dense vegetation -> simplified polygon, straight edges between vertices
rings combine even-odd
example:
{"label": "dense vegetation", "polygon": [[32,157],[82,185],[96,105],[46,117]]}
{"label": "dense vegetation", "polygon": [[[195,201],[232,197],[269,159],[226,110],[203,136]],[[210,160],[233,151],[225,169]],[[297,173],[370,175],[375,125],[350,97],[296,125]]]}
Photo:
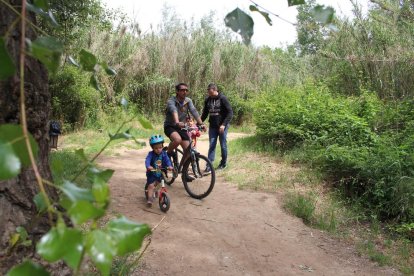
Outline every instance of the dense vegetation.
{"label": "dense vegetation", "polygon": [[253,119],[257,126],[257,135],[264,142],[286,151],[297,148],[303,149],[302,161],[322,170],[328,179],[348,197],[361,203],[374,215],[384,220],[394,219],[409,227],[414,219],[414,66],[414,9],[412,1],[372,0],[368,14],[363,14],[355,7],[354,18],[335,18],[336,29],[324,27],[313,20],[309,13],[314,1],[300,7],[298,18],[298,42],[284,49],[256,48],[240,43],[228,32],[217,29],[213,23],[216,19],[211,14],[197,22],[186,22],[178,18],[173,10],[165,9],[164,20],[158,28],[142,33],[137,24],[132,24],[124,19],[118,27],[107,28],[112,13],[95,8],[91,9],[102,16],[91,17],[87,27],[71,22],[70,27],[79,35],[67,38],[66,33],[55,34],[70,41],[69,51],[76,57],[76,49],[87,48],[116,69],[119,74],[113,79],[103,74],[99,75],[102,97],[88,87],[89,77],[68,64],[49,80],[53,98],[53,117],[64,122],[67,130],[84,127],[100,127],[102,115],[114,112],[114,104],[122,97],[129,99],[135,112],[161,117],[166,100],[173,92],[173,85],[180,80],[189,83],[192,97],[200,110],[207,83],[215,81],[229,98],[235,110],[235,124]]}

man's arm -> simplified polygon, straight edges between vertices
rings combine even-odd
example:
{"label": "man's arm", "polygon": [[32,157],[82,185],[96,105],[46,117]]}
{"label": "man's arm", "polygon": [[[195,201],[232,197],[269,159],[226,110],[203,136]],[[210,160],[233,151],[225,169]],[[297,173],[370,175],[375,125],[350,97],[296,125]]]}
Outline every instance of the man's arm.
{"label": "man's arm", "polygon": [[224,105],[227,111],[227,114],[224,120],[223,121],[223,125],[226,126],[229,124],[233,116],[233,111],[229,101],[228,100],[224,95],[222,98],[222,102]]}
{"label": "man's arm", "polygon": [[204,106],[203,111],[201,117],[201,121],[203,121],[203,123],[206,118],[207,118],[209,110],[208,109],[208,98],[207,98],[204,103]]}

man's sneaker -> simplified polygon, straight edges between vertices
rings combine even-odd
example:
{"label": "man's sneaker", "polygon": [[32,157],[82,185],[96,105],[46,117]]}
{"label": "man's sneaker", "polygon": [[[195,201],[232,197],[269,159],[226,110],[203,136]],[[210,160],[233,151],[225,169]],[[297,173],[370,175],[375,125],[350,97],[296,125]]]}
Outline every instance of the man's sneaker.
{"label": "man's sneaker", "polygon": [[193,182],[191,181],[195,180],[195,177],[188,175],[186,177],[186,181],[189,182]]}
{"label": "man's sneaker", "polygon": [[217,170],[221,170],[226,168],[228,166],[225,164],[221,164],[215,169]]}
{"label": "man's sneaker", "polygon": [[211,174],[211,170],[210,166],[207,165],[205,171],[204,169],[204,174],[207,175],[207,174]]}

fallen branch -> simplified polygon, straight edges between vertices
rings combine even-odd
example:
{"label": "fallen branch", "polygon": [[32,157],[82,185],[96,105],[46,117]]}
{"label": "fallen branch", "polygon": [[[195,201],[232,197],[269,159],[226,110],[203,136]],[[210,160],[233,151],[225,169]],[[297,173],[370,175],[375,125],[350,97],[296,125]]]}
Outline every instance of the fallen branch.
{"label": "fallen branch", "polygon": [[221,223],[222,222],[214,220],[199,218],[193,218],[193,219],[206,221],[213,222]]}
{"label": "fallen branch", "polygon": [[149,210],[145,208],[140,208],[143,210],[147,212],[154,213],[152,214],[163,215],[161,213],[157,213]]}
{"label": "fallen branch", "polygon": [[282,231],[276,227],[266,222],[265,223],[265,224],[277,230],[281,233],[282,233]]}

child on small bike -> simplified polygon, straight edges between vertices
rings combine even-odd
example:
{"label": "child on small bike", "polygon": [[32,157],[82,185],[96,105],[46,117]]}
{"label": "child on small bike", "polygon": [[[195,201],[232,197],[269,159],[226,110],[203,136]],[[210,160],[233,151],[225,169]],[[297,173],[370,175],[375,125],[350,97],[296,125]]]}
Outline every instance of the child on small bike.
{"label": "child on small bike", "polygon": [[168,156],[166,151],[163,151],[163,147],[164,139],[161,135],[154,135],[149,138],[149,143],[152,149],[148,154],[145,161],[145,165],[147,170],[146,174],[147,180],[145,188],[148,196],[147,201],[147,206],[151,207],[153,202],[153,198],[152,196],[154,192],[155,187],[161,182],[161,178],[162,176],[160,171],[153,171],[161,168],[171,170],[173,169],[170,159]]}

